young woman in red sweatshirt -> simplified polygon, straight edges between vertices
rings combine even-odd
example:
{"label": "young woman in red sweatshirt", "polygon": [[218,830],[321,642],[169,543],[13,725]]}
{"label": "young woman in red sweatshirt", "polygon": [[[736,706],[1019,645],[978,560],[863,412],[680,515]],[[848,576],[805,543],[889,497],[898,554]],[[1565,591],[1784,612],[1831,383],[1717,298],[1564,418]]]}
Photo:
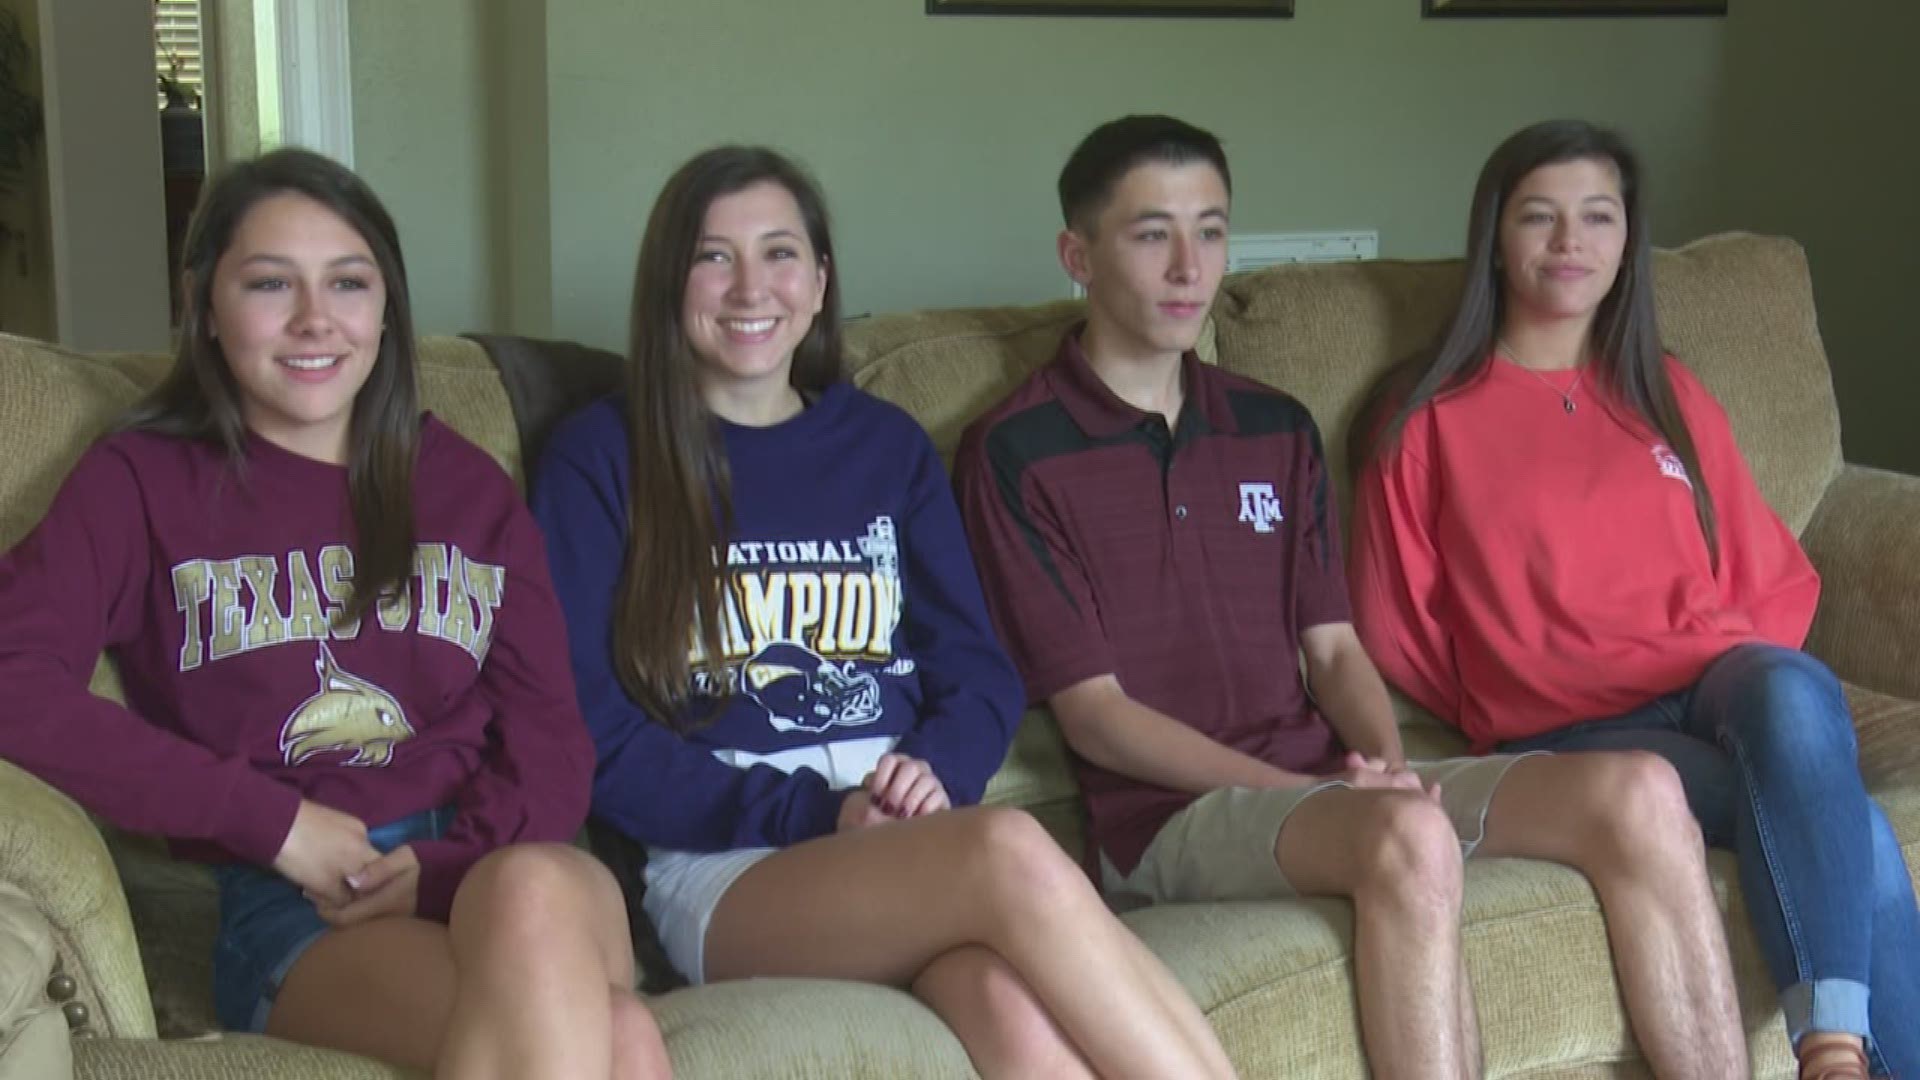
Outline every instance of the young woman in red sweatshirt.
{"label": "young woman in red sweatshirt", "polygon": [[1658,343],[1639,164],[1618,135],[1577,121],[1551,121],[1515,133],[1487,161],[1474,195],[1463,298],[1439,345],[1383,381],[1355,433],[1358,483],[1352,565],[1357,627],[1383,675],[1485,750],[1646,750],[1673,763],[1708,842],[1737,852],[1744,893],[1806,1077],[1920,1076],[1920,918],[1897,837],[1862,785],[1849,709],[1834,674],[1800,650],[1818,600],[1819,580],[1793,535],[1763,500],[1715,398]]}
{"label": "young woman in red sweatshirt", "polygon": [[[622,901],[610,873],[567,843],[586,816],[594,753],[574,698],[564,631],[538,532],[508,476],[483,452],[419,409],[406,276],[393,223],[370,190],[348,170],[311,152],[285,150],[234,166],[210,185],[190,227],[184,257],[185,319],[174,369],[120,426],[81,456],[41,523],[0,560],[0,755],[46,779],[119,827],[167,836],[180,856],[214,862],[221,898],[213,993],[223,1024],[458,1077],[664,1077],[669,1069],[656,1025],[632,990],[633,966]],[[117,661],[127,705],[90,696],[87,679],[103,649]]]}

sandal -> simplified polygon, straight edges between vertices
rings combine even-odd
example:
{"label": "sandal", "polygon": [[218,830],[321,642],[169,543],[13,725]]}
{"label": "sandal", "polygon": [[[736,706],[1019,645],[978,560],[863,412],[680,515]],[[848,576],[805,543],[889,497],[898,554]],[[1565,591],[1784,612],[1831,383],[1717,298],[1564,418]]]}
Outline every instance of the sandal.
{"label": "sandal", "polygon": [[1868,1080],[1871,1076],[1868,1057],[1863,1047],[1836,1041],[1805,1050],[1800,1060],[1799,1080]]}

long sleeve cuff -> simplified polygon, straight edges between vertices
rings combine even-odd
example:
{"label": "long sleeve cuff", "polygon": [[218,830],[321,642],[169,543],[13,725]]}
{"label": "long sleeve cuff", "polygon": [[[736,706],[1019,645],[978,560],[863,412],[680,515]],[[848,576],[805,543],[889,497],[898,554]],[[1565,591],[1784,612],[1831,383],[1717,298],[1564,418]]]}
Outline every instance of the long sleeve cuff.
{"label": "long sleeve cuff", "polygon": [[838,828],[840,810],[846,797],[847,792],[832,789],[823,783],[808,788],[804,803],[797,807],[795,826],[803,832],[792,839],[793,843],[833,834]]}
{"label": "long sleeve cuff", "polygon": [[233,854],[259,866],[271,866],[283,847],[295,820],[302,798],[295,789],[248,769],[229,800],[227,830],[219,838],[219,843]]}

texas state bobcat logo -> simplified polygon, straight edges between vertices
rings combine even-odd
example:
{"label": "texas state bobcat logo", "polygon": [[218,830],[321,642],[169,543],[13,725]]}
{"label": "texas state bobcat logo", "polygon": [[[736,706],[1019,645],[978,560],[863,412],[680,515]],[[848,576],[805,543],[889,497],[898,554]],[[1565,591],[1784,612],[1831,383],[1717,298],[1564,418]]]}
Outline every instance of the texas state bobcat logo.
{"label": "texas state bobcat logo", "polygon": [[858,726],[874,722],[881,714],[879,685],[874,675],[857,671],[851,662],[836,664],[801,646],[778,641],[763,648],[741,667],[741,690],[768,711],[770,725],[777,731],[801,730],[820,733],[834,726]]}
{"label": "texas state bobcat logo", "polygon": [[340,764],[361,767],[380,767],[391,763],[394,745],[412,737],[415,733],[397,700],[377,686],[341,669],[325,643],[321,643],[315,666],[321,689],[294,709],[285,722],[279,742],[287,766],[299,765],[318,754],[330,752],[353,753]]}

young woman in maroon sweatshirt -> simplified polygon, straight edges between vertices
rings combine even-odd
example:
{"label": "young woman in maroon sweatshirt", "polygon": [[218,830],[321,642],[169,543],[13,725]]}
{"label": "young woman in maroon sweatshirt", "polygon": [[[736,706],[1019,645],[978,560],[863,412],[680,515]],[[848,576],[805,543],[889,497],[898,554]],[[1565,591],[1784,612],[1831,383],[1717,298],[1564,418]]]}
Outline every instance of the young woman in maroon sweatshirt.
{"label": "young woman in maroon sweatshirt", "polygon": [[[594,752],[576,706],[564,634],[538,534],[511,481],[486,454],[419,409],[406,276],[393,224],[370,190],[347,169],[308,151],[279,151],[233,167],[210,185],[189,231],[184,259],[185,318],[173,371],[121,424],[82,455],[40,525],[0,560],[0,755],[46,779],[120,827],[167,836],[181,856],[213,862],[221,893],[214,994],[223,1024],[459,1077],[658,1077],[669,1071],[657,1027],[636,995],[623,904],[610,874],[567,843],[585,817]],[[103,649],[118,662],[127,706],[89,695],[88,676]]]}

